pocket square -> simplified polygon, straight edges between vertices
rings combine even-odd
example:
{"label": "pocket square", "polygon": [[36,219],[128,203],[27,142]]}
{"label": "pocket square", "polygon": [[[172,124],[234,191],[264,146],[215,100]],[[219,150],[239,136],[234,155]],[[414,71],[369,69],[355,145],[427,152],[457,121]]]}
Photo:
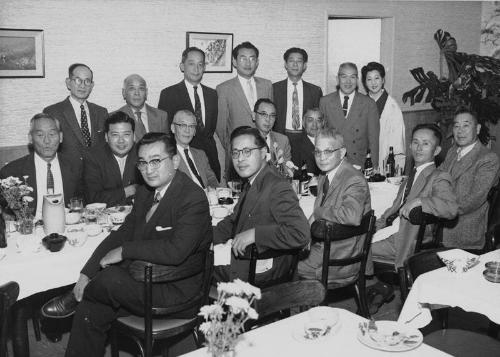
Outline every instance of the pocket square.
{"label": "pocket square", "polygon": [[156,231],[164,231],[172,229],[174,227],[167,227],[157,226],[155,227]]}

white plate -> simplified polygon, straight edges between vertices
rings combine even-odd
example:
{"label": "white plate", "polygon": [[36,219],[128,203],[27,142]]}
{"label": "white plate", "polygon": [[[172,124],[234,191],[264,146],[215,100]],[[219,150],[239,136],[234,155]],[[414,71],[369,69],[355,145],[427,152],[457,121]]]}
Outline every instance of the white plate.
{"label": "white plate", "polygon": [[[365,332],[364,334],[360,331],[358,331],[357,337],[360,342],[371,348],[384,351],[395,352],[401,352],[414,349],[421,345],[423,341],[423,335],[418,329],[393,321],[377,321],[376,323],[378,331],[374,333]],[[399,339],[391,341],[394,332],[398,332],[400,334],[400,342],[395,342]]]}
{"label": "white plate", "polygon": [[304,325],[301,325],[295,328],[292,332],[292,336],[296,341],[307,344],[312,343],[320,343],[326,341],[333,336],[340,330],[341,326],[340,320],[335,325],[330,327],[325,334],[317,338],[311,339],[306,337],[306,334],[304,329]]}

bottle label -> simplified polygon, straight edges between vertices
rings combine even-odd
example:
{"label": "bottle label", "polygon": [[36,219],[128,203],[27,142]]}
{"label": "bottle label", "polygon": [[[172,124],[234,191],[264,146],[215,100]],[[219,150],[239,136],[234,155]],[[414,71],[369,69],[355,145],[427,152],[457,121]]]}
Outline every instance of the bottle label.
{"label": "bottle label", "polygon": [[369,168],[364,169],[364,175],[366,179],[370,178],[373,174],[373,167]]}

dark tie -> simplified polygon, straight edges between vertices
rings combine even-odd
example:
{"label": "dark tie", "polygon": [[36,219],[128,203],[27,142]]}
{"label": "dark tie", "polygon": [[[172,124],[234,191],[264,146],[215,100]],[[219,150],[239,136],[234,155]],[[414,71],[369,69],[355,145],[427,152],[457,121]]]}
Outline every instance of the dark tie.
{"label": "dark tie", "polygon": [[325,175],[325,179],[323,184],[322,195],[322,200],[320,205],[322,206],[326,198],[329,188],[329,182],[328,175]]}
{"label": "dark tie", "polygon": [[201,102],[197,91],[197,86],[193,86],[194,90],[195,106],[195,113],[194,113],[196,118],[198,129],[204,129],[204,126],[202,118]]}
{"label": "dark tie", "polygon": [[53,175],[51,169],[51,163],[47,163],[47,194],[53,194],[54,192],[54,180]]}
{"label": "dark tie", "polygon": [[154,195],[153,203],[146,215],[146,221],[147,223],[155,212],[157,208],[162,197],[161,196],[160,192],[156,192],[155,197]]}
{"label": "dark tie", "polygon": [[188,164],[192,172],[195,176],[199,182],[202,188],[205,188],[205,186],[194,164],[189,155],[189,149],[185,148],[184,151]]}
{"label": "dark tie", "polygon": [[142,112],[140,111],[135,111],[135,114],[137,119],[137,123],[135,131],[138,132],[138,136],[137,134],[136,137],[141,137],[141,139],[143,135],[147,133],[147,131],[143,122],[142,121]]}
{"label": "dark tie", "polygon": [[298,98],[297,83],[293,83],[294,89],[292,97],[292,125],[294,130],[298,130],[300,127],[300,122],[299,103]]}
{"label": "dark tie", "polygon": [[91,137],[89,128],[88,124],[87,115],[83,103],[81,106],[80,104],[81,114],[81,128],[84,140],[86,146],[89,147],[91,146]]}
{"label": "dark tie", "polygon": [[402,204],[403,205],[405,204],[412,187],[413,183],[416,173],[416,168],[413,168],[413,169],[408,178],[404,192]]}
{"label": "dark tie", "polygon": [[248,192],[250,188],[250,184],[247,180],[243,185],[239,200],[239,205],[237,214],[236,214],[234,222],[233,221],[232,233],[231,237],[233,237],[234,238],[238,224],[242,211],[247,195]]}
{"label": "dark tie", "polygon": [[348,104],[349,96],[344,96],[344,101],[342,106],[343,110],[344,116],[347,117],[348,109]]}

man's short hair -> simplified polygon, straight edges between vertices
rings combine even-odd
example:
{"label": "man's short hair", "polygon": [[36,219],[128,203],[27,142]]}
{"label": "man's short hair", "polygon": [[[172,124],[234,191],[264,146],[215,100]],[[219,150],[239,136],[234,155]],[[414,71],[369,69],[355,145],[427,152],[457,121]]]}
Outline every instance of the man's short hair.
{"label": "man's short hair", "polygon": [[309,112],[315,113],[319,113],[319,118],[323,120],[324,120],[324,114],[319,107],[317,107],[313,108],[307,109],[305,113],[304,112],[303,121]]}
{"label": "man's short hair", "polygon": [[379,72],[380,76],[384,79],[386,74],[385,69],[383,65],[377,62],[369,62],[367,65],[363,66],[361,70],[362,78],[362,83],[367,93],[369,92],[366,82],[367,73],[375,70]]}
{"label": "man's short hair", "polygon": [[323,128],[317,133],[316,138],[322,137],[325,138],[330,138],[334,140],[339,143],[341,147],[344,147],[344,138],[342,134],[337,130],[333,128]]}
{"label": "man's short hair", "polygon": [[157,132],[149,132],[144,135],[139,141],[136,145],[137,153],[139,153],[139,151],[142,146],[152,144],[157,142],[161,142],[164,144],[165,150],[170,159],[177,154],[176,142],[174,137],[169,132],[169,134]]}
{"label": "man's short hair", "polygon": [[443,137],[441,129],[435,124],[433,123],[425,123],[423,124],[419,124],[414,127],[412,131],[412,139],[415,132],[422,129],[427,129],[432,131],[434,135],[437,140],[437,146],[440,146]]}
{"label": "man's short hair", "polygon": [[178,115],[183,114],[184,114],[194,119],[195,123],[197,121],[196,118],[195,114],[190,110],[186,109],[181,109],[176,112],[173,117],[172,122],[173,124],[173,122]]}
{"label": "man's short hair", "polygon": [[147,87],[147,83],[145,79],[143,77],[138,74],[129,74],[124,80],[123,85],[123,89],[126,89],[128,82],[133,78],[138,78],[138,79],[145,84],[143,85]]}
{"label": "man's short hair", "polygon": [[349,62],[345,62],[341,64],[340,65],[338,70],[338,74],[340,74],[340,71],[345,68],[351,68],[355,70],[358,75],[358,69],[355,63]]}
{"label": "man's short hair", "polygon": [[187,48],[182,52],[181,61],[184,64],[190,52],[199,52],[203,57],[203,62],[205,62],[205,52],[199,48],[197,47],[192,46]]}
{"label": "man's short hair", "polygon": [[259,56],[259,51],[251,42],[247,41],[245,41],[235,47],[232,52],[232,56],[234,60],[237,60],[238,53],[240,49],[251,49],[255,51],[257,59]]}
{"label": "man's short hair", "polygon": [[288,61],[289,56],[293,53],[298,53],[302,55],[303,60],[305,63],[308,62],[308,55],[306,51],[304,49],[296,47],[292,47],[287,50],[286,51],[283,56],[284,60],[287,61]]}
{"label": "man's short hair", "polygon": [[120,123],[129,123],[131,126],[133,133],[135,130],[135,120],[133,119],[124,112],[120,111],[116,111],[116,112],[110,114],[106,120],[104,130],[105,128],[105,134],[109,132],[110,125]]}
{"label": "man's short hair", "polygon": [[454,113],[454,118],[461,114],[468,114],[472,116],[474,120],[476,125],[479,123],[478,120],[478,116],[476,112],[466,106],[461,105],[460,107],[459,105]]}
{"label": "man's short hair", "polygon": [[274,106],[275,110],[276,108],[274,102],[267,98],[259,98],[255,103],[254,108],[254,112],[257,112],[259,107],[262,103],[270,104]]}
{"label": "man's short hair", "polygon": [[55,124],[57,129],[60,133],[61,130],[60,125],[60,123],[58,119],[53,117],[48,114],[44,113],[37,113],[39,114],[35,114],[30,120],[30,128],[29,133],[32,133],[35,121],[43,119],[48,119],[54,121]]}
{"label": "man's short hair", "polygon": [[73,63],[75,64],[71,64],[68,69],[68,78],[71,78],[73,74],[73,72],[76,68],[81,66],[86,68],[91,72],[91,76],[93,80],[93,72],[90,68],[90,67],[85,64],[81,63]]}
{"label": "man's short hair", "polygon": [[268,148],[266,141],[261,135],[258,129],[247,126],[240,126],[233,130],[230,137],[231,146],[232,144],[234,139],[241,136],[246,135],[252,136],[254,138],[254,142],[257,147],[261,148],[265,147]]}

